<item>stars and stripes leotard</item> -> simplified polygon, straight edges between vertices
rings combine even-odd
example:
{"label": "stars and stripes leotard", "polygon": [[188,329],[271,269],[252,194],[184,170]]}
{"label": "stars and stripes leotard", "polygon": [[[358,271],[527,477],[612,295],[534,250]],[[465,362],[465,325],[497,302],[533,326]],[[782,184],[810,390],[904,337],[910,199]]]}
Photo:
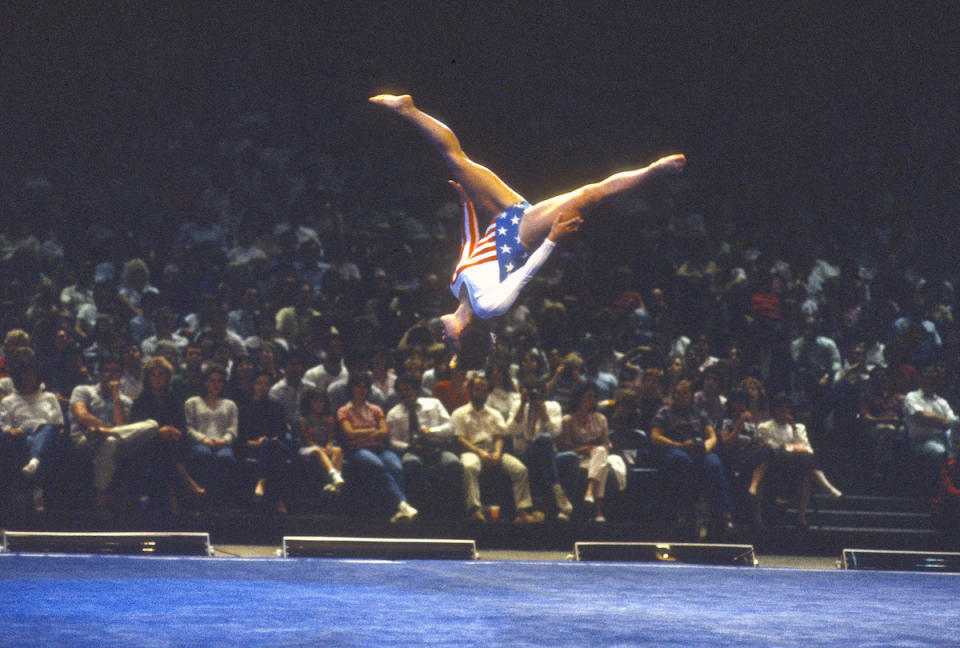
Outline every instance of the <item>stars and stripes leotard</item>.
{"label": "stars and stripes leotard", "polygon": [[519,225],[524,213],[531,205],[525,201],[518,202],[497,216],[481,235],[478,225],[474,206],[458,186],[462,207],[461,230],[461,250],[459,259],[451,280],[451,289],[455,297],[459,298],[461,290],[465,285],[473,310],[478,317],[485,319],[499,316],[507,312],[518,296],[521,290],[532,278],[550,255],[555,245],[548,238],[531,254],[520,241]]}

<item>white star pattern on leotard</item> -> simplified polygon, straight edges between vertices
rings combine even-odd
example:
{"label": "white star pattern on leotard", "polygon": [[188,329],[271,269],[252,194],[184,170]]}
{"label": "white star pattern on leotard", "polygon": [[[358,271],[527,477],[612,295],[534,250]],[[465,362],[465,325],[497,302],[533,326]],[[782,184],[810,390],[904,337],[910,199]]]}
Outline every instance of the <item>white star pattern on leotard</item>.
{"label": "white star pattern on leotard", "polygon": [[510,254],[512,249],[509,245],[504,244],[501,248],[502,253],[506,254]]}

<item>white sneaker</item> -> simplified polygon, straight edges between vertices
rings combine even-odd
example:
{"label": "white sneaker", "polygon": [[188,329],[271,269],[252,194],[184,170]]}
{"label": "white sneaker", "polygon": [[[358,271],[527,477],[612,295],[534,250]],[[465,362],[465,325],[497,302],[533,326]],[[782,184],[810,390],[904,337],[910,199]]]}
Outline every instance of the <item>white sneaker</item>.
{"label": "white sneaker", "polygon": [[593,495],[592,494],[589,494],[585,495],[583,500],[585,504],[589,505],[593,505],[595,503],[595,499]]}
{"label": "white sneaker", "polygon": [[31,458],[27,464],[22,467],[21,471],[24,477],[29,479],[35,476],[38,470],[40,463],[38,458]]}
{"label": "white sneaker", "polygon": [[601,514],[597,515],[593,518],[593,522],[598,523],[606,523],[606,518]]}
{"label": "white sneaker", "polygon": [[553,489],[554,491],[556,504],[559,512],[565,515],[568,520],[573,511],[573,506],[565,494],[562,488],[559,484],[554,484]]}
{"label": "white sneaker", "polygon": [[332,481],[323,487],[325,492],[338,493],[342,488],[345,482],[339,471],[331,471],[329,474]]}
{"label": "white sneaker", "polygon": [[405,501],[400,503],[399,508],[405,515],[408,519],[412,520],[418,515],[418,511],[414,508],[408,504],[409,503]]}
{"label": "white sneaker", "polygon": [[562,511],[559,511],[556,516],[556,520],[559,521],[563,522],[567,522],[571,519],[569,514]]}
{"label": "white sneaker", "polygon": [[412,521],[417,516],[418,511],[412,507],[405,501],[399,503],[396,513],[390,518],[390,523],[394,524],[406,521]]}

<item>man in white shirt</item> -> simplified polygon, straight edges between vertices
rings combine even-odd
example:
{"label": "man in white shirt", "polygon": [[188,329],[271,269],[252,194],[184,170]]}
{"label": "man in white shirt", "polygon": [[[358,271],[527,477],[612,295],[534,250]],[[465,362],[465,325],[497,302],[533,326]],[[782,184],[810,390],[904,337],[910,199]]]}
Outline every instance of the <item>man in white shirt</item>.
{"label": "man in white shirt", "polygon": [[421,513],[433,510],[440,516],[451,517],[461,515],[463,510],[463,465],[455,453],[449,450],[454,440],[451,417],[437,398],[419,396],[419,381],[415,376],[402,375],[396,379],[395,390],[401,401],[386,414],[386,421],[390,436],[391,447],[402,459],[404,478],[408,497]]}
{"label": "man in white shirt", "polygon": [[267,397],[283,405],[287,423],[291,425],[295,425],[299,412],[300,399],[307,389],[317,387],[314,383],[304,378],[304,361],[301,355],[297,353],[290,353],[285,360],[284,369],[285,377],[277,382],[270,389]]}
{"label": "man in white shirt", "polygon": [[503,452],[504,438],[507,432],[502,416],[494,409],[486,405],[489,387],[485,378],[478,376],[471,379],[468,384],[470,402],[457,409],[452,416],[455,434],[463,450],[460,458],[463,464],[465,497],[468,515],[479,520],[485,519],[481,507],[479,479],[483,467],[501,469],[512,482],[514,502],[518,513],[515,522],[521,524],[543,522],[543,512],[534,511],[530,492],[527,468],[518,458]]}
{"label": "man in white shirt", "polygon": [[938,477],[949,452],[951,440],[955,443],[958,432],[958,420],[948,402],[937,393],[943,378],[943,370],[935,366],[929,366],[921,373],[920,388],[905,395],[903,405],[907,431],[913,451],[920,464],[922,485],[929,486],[933,485]]}
{"label": "man in white shirt", "polygon": [[[325,341],[323,362],[308,369],[304,374],[303,378],[326,392],[330,385],[339,380],[346,381],[349,377],[349,372],[344,361],[344,351],[342,339],[337,335],[329,334]],[[333,412],[338,408],[334,407]]]}
{"label": "man in white shirt", "polygon": [[97,509],[103,510],[107,505],[107,491],[113,481],[116,470],[117,456],[122,448],[131,450],[141,447],[158,433],[158,424],[152,420],[131,423],[128,416],[133,402],[120,391],[121,363],[114,357],[108,357],[100,361],[100,383],[96,385],[79,385],[73,391],[70,401],[70,409],[72,421],[71,436],[74,445],[79,451],[92,454]]}

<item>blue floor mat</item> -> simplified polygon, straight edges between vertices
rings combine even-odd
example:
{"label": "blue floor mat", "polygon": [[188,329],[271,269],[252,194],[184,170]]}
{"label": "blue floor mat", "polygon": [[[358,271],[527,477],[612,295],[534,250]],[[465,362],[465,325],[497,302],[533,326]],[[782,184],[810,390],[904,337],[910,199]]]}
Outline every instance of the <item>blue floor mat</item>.
{"label": "blue floor mat", "polygon": [[956,645],[960,576],[945,574],[739,568],[614,563],[486,562],[421,561],[397,562],[306,559],[154,558],[119,556],[45,556],[0,554],[0,645],[19,646],[521,646],[607,646],[630,645],[683,646],[881,646]]}

